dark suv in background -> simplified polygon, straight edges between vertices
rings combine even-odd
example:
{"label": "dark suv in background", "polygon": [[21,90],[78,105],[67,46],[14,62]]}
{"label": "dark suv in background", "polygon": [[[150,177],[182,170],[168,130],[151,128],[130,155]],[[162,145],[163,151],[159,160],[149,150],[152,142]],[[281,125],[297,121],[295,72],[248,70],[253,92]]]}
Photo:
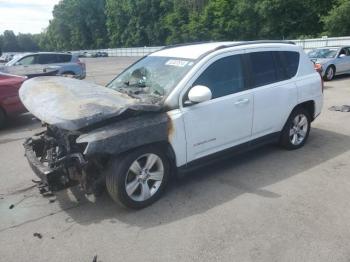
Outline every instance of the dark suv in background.
{"label": "dark suv in background", "polygon": [[3,71],[10,73],[14,73],[18,75],[25,75],[29,72],[33,71],[37,72],[41,71],[45,71],[51,68],[55,68],[58,70],[57,75],[69,75],[75,78],[84,79],[86,75],[86,68],[85,63],[81,62],[77,56],[70,53],[64,53],[42,52],[39,53],[30,53],[18,55],[14,57],[14,59],[7,63],[3,69]]}

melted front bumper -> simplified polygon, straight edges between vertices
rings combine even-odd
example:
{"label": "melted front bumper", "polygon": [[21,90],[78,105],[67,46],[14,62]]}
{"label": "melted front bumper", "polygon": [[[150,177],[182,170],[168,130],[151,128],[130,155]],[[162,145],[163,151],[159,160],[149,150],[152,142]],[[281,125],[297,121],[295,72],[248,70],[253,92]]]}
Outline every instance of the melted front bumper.
{"label": "melted front bumper", "polygon": [[33,138],[28,138],[23,145],[25,149],[25,155],[31,168],[34,172],[40,179],[43,184],[47,185],[50,191],[57,191],[76,185],[78,181],[71,179],[68,162],[69,163],[74,159],[75,168],[77,164],[82,168],[86,163],[83,156],[79,153],[70,154],[60,159],[56,160],[56,167],[53,168],[43,163],[40,159],[40,153],[37,152],[36,148],[36,144],[40,140],[33,140]]}

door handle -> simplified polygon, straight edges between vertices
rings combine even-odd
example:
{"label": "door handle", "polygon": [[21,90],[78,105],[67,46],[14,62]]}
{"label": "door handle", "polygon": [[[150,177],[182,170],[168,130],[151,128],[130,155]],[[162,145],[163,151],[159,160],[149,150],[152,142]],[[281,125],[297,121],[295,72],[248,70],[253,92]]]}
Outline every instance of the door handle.
{"label": "door handle", "polygon": [[246,99],[241,99],[235,102],[234,104],[236,105],[240,105],[249,103],[249,99],[245,98]]}

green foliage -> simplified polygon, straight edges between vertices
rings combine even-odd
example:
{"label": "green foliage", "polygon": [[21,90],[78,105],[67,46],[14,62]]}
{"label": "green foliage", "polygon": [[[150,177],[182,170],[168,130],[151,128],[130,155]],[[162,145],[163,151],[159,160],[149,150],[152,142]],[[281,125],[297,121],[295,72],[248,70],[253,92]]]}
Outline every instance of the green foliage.
{"label": "green foliage", "polygon": [[47,36],[41,40],[40,45],[44,49],[64,50],[98,48],[102,48],[107,46],[107,37],[105,9],[105,0],[64,0],[59,2],[59,4],[54,7],[53,14],[54,19],[50,21],[50,24],[46,32]]}
{"label": "green foliage", "polygon": [[5,51],[15,51],[19,50],[19,46],[18,43],[17,38],[13,31],[7,30],[3,33],[2,49]]}
{"label": "green foliage", "polygon": [[12,31],[6,31],[0,37],[0,46],[5,51],[65,50],[91,49],[111,47],[150,46],[198,41],[225,40],[282,39],[290,39],[321,36],[325,31],[329,36],[350,35],[350,20],[346,18],[350,11],[350,0],[330,0],[326,1],[314,0],[136,0],[61,0],[53,9],[53,18],[45,31],[36,35],[24,34],[14,35]]}
{"label": "green foliage", "polygon": [[329,35],[336,36],[342,36],[349,35],[350,33],[350,21],[349,17],[350,11],[350,1],[348,0],[339,0],[335,6],[328,14],[328,15],[323,18],[325,33]]}

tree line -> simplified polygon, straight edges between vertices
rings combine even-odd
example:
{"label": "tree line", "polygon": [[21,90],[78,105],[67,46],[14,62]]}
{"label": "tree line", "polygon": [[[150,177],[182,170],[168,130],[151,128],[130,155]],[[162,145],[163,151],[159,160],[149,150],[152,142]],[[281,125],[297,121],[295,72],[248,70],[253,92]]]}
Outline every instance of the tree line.
{"label": "tree line", "polygon": [[350,35],[350,20],[348,16],[350,12],[350,0],[331,0],[327,1],[313,0],[136,0],[62,0],[53,8],[53,18],[46,29],[40,34],[15,34],[9,30],[0,35],[0,46],[3,51],[39,51],[92,49],[121,47],[166,45],[187,42],[215,40],[244,40],[267,39],[289,39],[319,37],[323,35],[334,36],[343,36]]}

